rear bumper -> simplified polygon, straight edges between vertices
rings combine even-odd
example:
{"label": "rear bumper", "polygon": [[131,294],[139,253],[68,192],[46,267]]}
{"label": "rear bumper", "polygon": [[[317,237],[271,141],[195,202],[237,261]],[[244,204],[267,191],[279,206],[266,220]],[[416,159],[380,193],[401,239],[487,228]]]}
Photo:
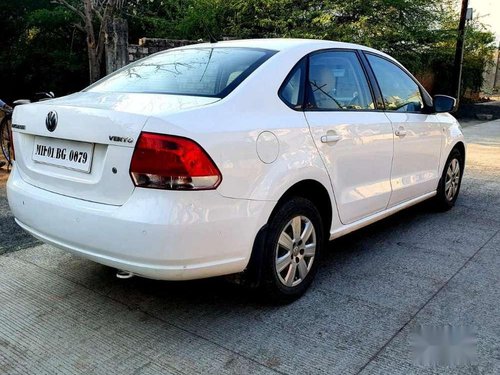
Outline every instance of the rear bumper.
{"label": "rear bumper", "polygon": [[47,243],[102,264],[131,272],[148,278],[168,280],[185,280],[216,276],[240,272],[244,270],[249,260],[253,243],[258,230],[264,225],[274,206],[273,202],[255,201],[225,198],[216,191],[185,192],[144,189],[135,189],[128,201],[123,206],[114,206],[85,201],[49,192],[26,183],[14,167],[7,185],[7,192],[9,204],[18,224],[29,233]]}

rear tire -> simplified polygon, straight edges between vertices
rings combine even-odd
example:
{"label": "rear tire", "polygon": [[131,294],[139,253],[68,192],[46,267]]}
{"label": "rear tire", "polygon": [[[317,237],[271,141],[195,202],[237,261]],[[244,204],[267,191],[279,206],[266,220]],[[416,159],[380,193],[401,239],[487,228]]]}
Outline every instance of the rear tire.
{"label": "rear tire", "polygon": [[438,186],[437,193],[434,200],[437,210],[444,211],[451,209],[457,200],[460,189],[464,168],[464,157],[458,149],[453,149],[450,154],[444,166],[443,173]]}
{"label": "rear tire", "polygon": [[324,242],[323,225],[320,213],[311,201],[301,197],[294,197],[281,205],[270,220],[268,225],[266,238],[264,242],[262,265],[262,290],[271,301],[277,303],[289,303],[301,296],[308,288],[312,282],[317,271],[319,258]]}

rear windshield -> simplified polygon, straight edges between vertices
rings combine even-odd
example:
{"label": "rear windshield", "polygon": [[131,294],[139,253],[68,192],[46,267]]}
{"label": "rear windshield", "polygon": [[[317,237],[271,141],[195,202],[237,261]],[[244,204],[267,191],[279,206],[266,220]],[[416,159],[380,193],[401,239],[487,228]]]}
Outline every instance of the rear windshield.
{"label": "rear windshield", "polygon": [[236,87],[276,51],[248,48],[221,48],[194,48],[169,51],[146,58],[131,64],[91,86],[86,90],[92,92],[160,93],[168,94],[216,97],[224,97]]}

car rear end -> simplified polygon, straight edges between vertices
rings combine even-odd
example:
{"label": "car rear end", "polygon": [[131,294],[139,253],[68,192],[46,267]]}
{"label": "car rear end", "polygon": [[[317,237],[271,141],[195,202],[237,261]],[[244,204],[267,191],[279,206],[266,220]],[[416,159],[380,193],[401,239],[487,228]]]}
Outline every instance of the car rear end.
{"label": "car rear end", "polygon": [[[261,212],[269,210],[269,203],[224,197],[216,190],[223,179],[218,167],[203,148],[203,137],[192,139],[187,136],[192,134],[168,123],[168,115],[212,105],[220,100],[219,96],[166,94],[151,92],[125,92],[93,89],[65,98],[17,107],[13,117],[14,143],[16,159],[7,186],[9,204],[18,224],[27,231],[43,241],[103,264],[150,278],[176,280],[199,278],[241,272],[248,263],[255,235],[263,224]],[[164,124],[161,133],[148,131],[151,122]],[[247,228],[239,232],[235,228]]]}

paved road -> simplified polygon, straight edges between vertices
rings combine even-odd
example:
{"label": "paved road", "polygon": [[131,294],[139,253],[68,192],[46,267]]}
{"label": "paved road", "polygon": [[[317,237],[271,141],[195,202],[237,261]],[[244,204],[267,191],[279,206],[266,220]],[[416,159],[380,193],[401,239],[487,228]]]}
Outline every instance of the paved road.
{"label": "paved road", "polygon": [[[284,307],[267,306],[252,295],[219,279],[180,283],[151,281],[137,278],[123,281],[116,279],[111,269],[66,254],[49,246],[42,245],[12,227],[12,220],[5,202],[5,191],[0,189],[0,252],[9,251],[0,257],[0,374],[7,374],[281,374],[285,373],[306,374],[500,374],[500,232],[500,121],[466,127],[465,131],[473,143],[469,148],[468,166],[460,198],[455,209],[446,213],[434,213],[425,203],[375,225],[332,243],[312,288],[300,301]],[[464,324],[477,327],[478,336],[478,359],[475,365],[446,370],[419,368],[414,365],[409,345],[409,332],[418,324]]]}

